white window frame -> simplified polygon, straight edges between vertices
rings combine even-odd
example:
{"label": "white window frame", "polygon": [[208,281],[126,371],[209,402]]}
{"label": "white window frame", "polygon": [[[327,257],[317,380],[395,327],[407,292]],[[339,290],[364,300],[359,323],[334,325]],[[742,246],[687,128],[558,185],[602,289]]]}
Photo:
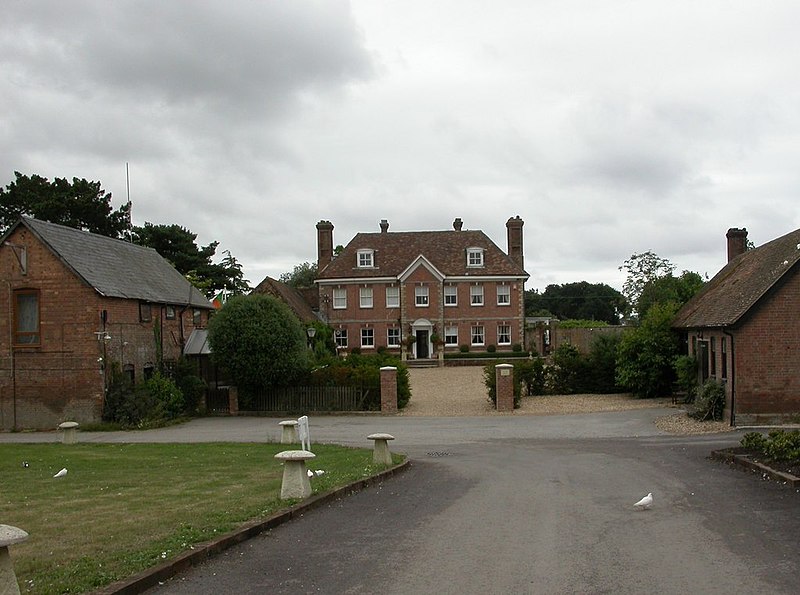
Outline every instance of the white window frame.
{"label": "white window frame", "polygon": [[[497,345],[511,345],[511,325],[498,325],[497,330]],[[505,333],[507,340],[503,341],[502,337]],[[501,329],[507,329],[504,334]]]}
{"label": "white window frame", "polygon": [[375,344],[374,328],[362,328],[360,333],[361,339],[361,348],[374,348]]}
{"label": "white window frame", "polygon": [[468,268],[479,268],[484,266],[484,249],[476,247],[472,247],[467,249],[467,253],[466,257],[467,261],[466,263]]}
{"label": "white window frame", "polygon": [[362,249],[357,251],[357,268],[374,268],[374,251],[371,249]]}
{"label": "white window frame", "polygon": [[458,326],[446,326],[445,329],[445,346],[458,346]]}
{"label": "white window frame", "polygon": [[456,307],[458,304],[458,287],[454,285],[445,285],[444,288],[444,303],[445,307]]}
{"label": "white window frame", "polygon": [[348,336],[347,329],[337,329],[334,333],[335,342],[338,348],[348,348]]}
{"label": "white window frame", "polygon": [[347,309],[347,292],[346,288],[334,288],[332,293],[333,299],[333,309]]}
{"label": "white window frame", "polygon": [[470,285],[470,306],[484,306],[484,289],[483,285]]}
{"label": "white window frame", "polygon": [[510,285],[505,284],[497,285],[497,306],[509,306],[511,303],[511,290]]}
{"label": "white window frame", "polygon": [[369,309],[373,308],[373,287],[359,287],[359,300],[360,308],[365,309]]}
{"label": "white window frame", "polygon": [[429,288],[426,286],[415,286],[415,305],[418,307],[428,307],[430,302],[429,295]]}
{"label": "white window frame", "polygon": [[398,327],[389,327],[387,330],[387,347],[400,347],[401,343],[401,329]]}
{"label": "white window frame", "polygon": [[386,308],[398,308],[400,305],[400,290],[399,286],[386,286]]}
{"label": "white window frame", "polygon": [[[476,325],[471,327],[470,332],[470,337],[471,345],[476,346],[481,346],[485,345],[485,330],[484,326],[480,325]],[[479,341],[475,339],[480,339]]]}

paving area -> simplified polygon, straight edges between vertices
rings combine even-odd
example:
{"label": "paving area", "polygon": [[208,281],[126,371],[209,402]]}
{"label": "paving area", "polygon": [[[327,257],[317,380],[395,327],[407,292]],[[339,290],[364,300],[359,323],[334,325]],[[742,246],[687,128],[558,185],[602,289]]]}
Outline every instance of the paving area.
{"label": "paving area", "polygon": [[[414,368],[409,369],[412,399],[401,415],[414,416],[463,416],[498,415],[488,398],[481,365],[468,367]],[[521,407],[508,415],[552,415],[670,407],[671,399],[636,399],[628,395],[548,395],[522,398]]]}

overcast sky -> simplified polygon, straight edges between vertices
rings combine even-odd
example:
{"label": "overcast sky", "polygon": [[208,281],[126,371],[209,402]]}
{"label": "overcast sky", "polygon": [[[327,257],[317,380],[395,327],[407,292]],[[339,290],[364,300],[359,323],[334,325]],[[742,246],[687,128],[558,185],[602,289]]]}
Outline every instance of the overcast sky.
{"label": "overcast sky", "polygon": [[518,215],[524,219],[524,249],[529,289],[576,281],[603,282],[621,289],[625,276],[617,269],[630,254],[653,250],[679,267],[711,276],[725,263],[725,231],[730,227],[745,227],[756,246],[800,227],[800,3],[795,0],[511,0],[201,1],[7,1],[0,26],[0,187],[13,181],[15,172],[100,181],[117,207],[126,201],[126,162],[129,166],[134,223],[177,223],[197,233],[201,245],[216,240],[242,263],[246,277],[254,284],[316,258],[316,222],[324,218],[334,223],[334,243],[346,244],[357,231],[378,232],[380,219],[389,219],[391,231],[451,229],[453,218],[462,217],[465,228],[482,229],[505,251],[507,218]]}

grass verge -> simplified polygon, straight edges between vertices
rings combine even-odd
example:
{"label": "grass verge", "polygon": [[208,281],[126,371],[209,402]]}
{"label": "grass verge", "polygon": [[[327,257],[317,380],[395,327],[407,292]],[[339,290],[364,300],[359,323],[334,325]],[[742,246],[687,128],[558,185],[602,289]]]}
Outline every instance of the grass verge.
{"label": "grass verge", "polygon": [[[283,467],[273,456],[287,447],[279,444],[203,444],[0,444],[0,523],[16,526],[30,533],[28,541],[11,547],[10,551],[22,592],[39,594],[87,592],[132,575],[250,521],[264,518],[297,502],[279,499]],[[325,470],[324,475],[311,479],[313,493],[321,493],[371,475],[385,467],[372,464],[372,451],[328,445],[314,445],[315,457],[308,468]],[[68,468],[67,476],[56,479],[52,476],[62,468]]]}

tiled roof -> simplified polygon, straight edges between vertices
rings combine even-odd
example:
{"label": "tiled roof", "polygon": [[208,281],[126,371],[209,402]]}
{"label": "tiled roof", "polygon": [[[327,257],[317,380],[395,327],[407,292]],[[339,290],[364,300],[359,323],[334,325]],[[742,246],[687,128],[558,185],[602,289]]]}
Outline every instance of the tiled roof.
{"label": "tiled roof", "polygon": [[103,296],[177,305],[189,305],[201,308],[214,308],[205,296],[171,265],[153,249],[92,233],[39,220],[23,217],[17,225],[24,225],[57,256],[81,278]]}
{"label": "tiled roof", "polygon": [[265,277],[265,279],[254,288],[251,293],[256,293],[270,295],[279,299],[286,303],[298,318],[303,322],[311,322],[318,319],[311,307],[304,297],[302,292],[286,284],[269,277]]}
{"label": "tiled roof", "polygon": [[720,327],[734,325],[782,278],[788,274],[796,274],[800,268],[800,228],[757,248],[745,252],[732,260],[707,283],[702,290],[681,308],[673,322],[673,327],[680,328]]}
{"label": "tiled roof", "polygon": [[[318,274],[318,280],[348,278],[397,277],[422,254],[436,269],[447,277],[462,276],[495,276],[528,277],[527,273],[481,231],[451,231],[394,232],[358,233],[338,256]],[[467,267],[467,248],[482,248],[484,252],[484,267]],[[357,268],[357,253],[363,249],[374,250],[374,268]]]}

